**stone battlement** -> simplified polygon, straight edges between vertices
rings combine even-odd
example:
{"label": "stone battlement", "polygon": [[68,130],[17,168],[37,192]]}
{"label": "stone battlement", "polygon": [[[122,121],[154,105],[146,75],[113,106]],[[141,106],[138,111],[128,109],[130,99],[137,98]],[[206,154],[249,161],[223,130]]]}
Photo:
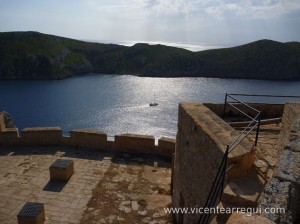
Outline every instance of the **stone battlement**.
{"label": "stone battlement", "polygon": [[150,154],[171,157],[175,150],[175,139],[162,137],[158,141],[158,145],[155,145],[155,140],[154,136],[145,135],[129,134],[116,135],[113,141],[109,141],[106,133],[95,130],[73,130],[69,132],[69,136],[63,136],[61,127],[47,127],[25,128],[19,133],[18,128],[6,128],[4,122],[4,117],[2,113],[0,113],[0,146],[72,146],[89,149],[111,151],[117,152]]}

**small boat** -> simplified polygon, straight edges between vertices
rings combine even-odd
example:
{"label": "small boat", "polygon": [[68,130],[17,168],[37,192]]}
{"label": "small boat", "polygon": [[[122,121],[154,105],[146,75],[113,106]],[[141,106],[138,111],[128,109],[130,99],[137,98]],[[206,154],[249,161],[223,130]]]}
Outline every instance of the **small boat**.
{"label": "small boat", "polygon": [[159,104],[155,102],[152,103],[150,103],[149,106],[157,106]]}
{"label": "small boat", "polygon": [[156,97],[154,92],[154,97],[152,98],[154,98],[153,102],[148,105],[151,106],[157,106],[158,104],[159,103],[155,102],[155,99]]}

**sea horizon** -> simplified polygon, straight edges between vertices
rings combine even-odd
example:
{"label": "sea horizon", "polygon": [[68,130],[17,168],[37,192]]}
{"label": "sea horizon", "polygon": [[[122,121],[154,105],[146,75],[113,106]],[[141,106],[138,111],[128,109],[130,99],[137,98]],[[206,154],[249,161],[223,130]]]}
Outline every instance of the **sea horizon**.
{"label": "sea horizon", "polygon": [[215,49],[226,48],[235,46],[237,45],[231,44],[213,44],[207,43],[187,42],[182,42],[162,41],[149,41],[137,40],[127,41],[107,40],[98,40],[86,39],[82,39],[82,41],[91,42],[95,42],[105,44],[115,44],[129,47],[139,43],[145,43],[151,45],[157,45],[159,44],[172,47],[175,47],[188,50],[194,52]]}

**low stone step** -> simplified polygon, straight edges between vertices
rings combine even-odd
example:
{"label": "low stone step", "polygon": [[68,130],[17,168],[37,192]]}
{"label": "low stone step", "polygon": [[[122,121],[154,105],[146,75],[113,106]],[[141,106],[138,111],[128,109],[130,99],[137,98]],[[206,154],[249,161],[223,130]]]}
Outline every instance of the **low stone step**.
{"label": "low stone step", "polygon": [[233,213],[230,217],[226,223],[229,224],[238,224],[236,223],[243,224],[254,224],[252,223],[259,224],[275,224],[274,222],[269,219],[259,215],[252,215],[250,216],[246,214],[238,213]]}
{"label": "low stone step", "polygon": [[[220,213],[215,215],[211,222],[211,224],[223,224],[227,222],[227,221],[231,215],[232,214],[228,214],[224,213],[222,215],[221,211]],[[218,209],[220,210],[221,209],[231,208],[236,207],[236,205],[224,202],[221,201],[218,205]]]}
{"label": "low stone step", "polygon": [[261,176],[259,174],[253,166],[250,173],[249,173],[244,176],[228,179],[222,197],[222,201],[225,202],[236,205],[236,206],[247,207],[256,207],[258,202],[258,200],[261,194],[264,190],[264,187],[266,183],[266,180]]}

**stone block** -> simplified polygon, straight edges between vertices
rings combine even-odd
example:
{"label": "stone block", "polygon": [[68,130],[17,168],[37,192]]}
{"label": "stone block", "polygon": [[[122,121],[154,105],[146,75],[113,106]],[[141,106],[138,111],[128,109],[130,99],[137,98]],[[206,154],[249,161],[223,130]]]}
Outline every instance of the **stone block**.
{"label": "stone block", "polygon": [[68,160],[58,159],[50,166],[49,171],[50,169],[50,180],[55,181],[67,181],[70,179],[74,172],[74,167],[73,162],[72,160]]}
{"label": "stone block", "polygon": [[44,205],[43,203],[27,202],[20,211],[17,216],[18,222],[18,224],[43,224],[45,220],[45,216]]}
{"label": "stone block", "polygon": [[72,130],[71,132],[70,130],[70,135],[69,144],[73,146],[86,148],[95,149],[107,150],[108,145],[107,142],[107,134],[103,132],[95,130]]}
{"label": "stone block", "polygon": [[160,155],[167,156],[171,157],[174,152],[175,154],[175,151],[176,139],[163,137],[158,140],[158,154]]}
{"label": "stone block", "polygon": [[61,145],[62,137],[62,132],[61,128],[57,127],[42,127],[38,128],[26,128],[21,131],[21,140],[22,144],[26,145],[39,146]]}
{"label": "stone block", "polygon": [[6,128],[4,120],[4,116],[2,112],[0,112],[0,132]]}
{"label": "stone block", "polygon": [[18,146],[20,142],[19,141],[19,133],[17,128],[5,128],[5,129],[0,131],[0,145],[5,146]]}
{"label": "stone block", "polygon": [[132,153],[138,153],[155,154],[155,140],[154,136],[143,135],[129,134],[122,134],[124,135],[119,135],[115,136],[115,140],[114,145],[112,150],[115,151],[125,152]]}

